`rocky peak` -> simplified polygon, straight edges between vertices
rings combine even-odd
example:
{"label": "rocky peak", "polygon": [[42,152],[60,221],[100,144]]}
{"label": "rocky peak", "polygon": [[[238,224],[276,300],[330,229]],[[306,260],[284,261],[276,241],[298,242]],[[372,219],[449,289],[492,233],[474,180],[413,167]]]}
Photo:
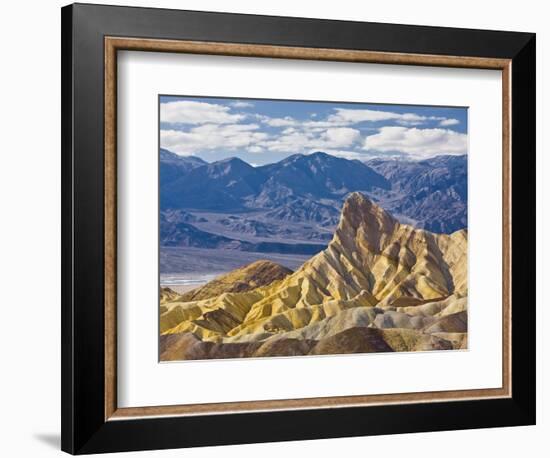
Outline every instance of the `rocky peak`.
{"label": "rocky peak", "polygon": [[346,199],[344,203],[338,228],[334,236],[343,239],[347,239],[351,238],[355,239],[359,236],[374,248],[380,248],[379,244],[382,236],[392,234],[399,224],[397,220],[361,193],[357,192],[352,192]]}

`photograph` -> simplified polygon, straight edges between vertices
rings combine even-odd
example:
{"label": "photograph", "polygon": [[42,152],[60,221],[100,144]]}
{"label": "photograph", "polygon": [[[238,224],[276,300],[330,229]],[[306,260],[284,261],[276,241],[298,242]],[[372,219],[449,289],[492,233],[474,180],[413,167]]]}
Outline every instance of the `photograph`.
{"label": "photograph", "polygon": [[[33,68],[46,69],[35,82],[48,103],[22,103],[20,85],[7,92],[18,142],[5,150],[22,164],[8,169],[8,203],[27,189],[30,199],[11,220],[22,237],[4,237],[14,256],[6,288],[16,295],[29,291],[29,265],[38,273],[37,329],[22,340],[17,318],[3,320],[16,332],[7,341],[36,346],[6,355],[28,364],[26,380],[60,365],[47,390],[25,391],[22,405],[38,405],[32,424],[37,446],[53,441],[51,433],[61,429],[57,447],[70,454],[142,452],[175,454],[167,449],[228,446],[222,454],[268,456],[332,455],[359,449],[414,457],[452,448],[457,456],[475,455],[491,433],[501,456],[516,456],[539,447],[547,429],[536,426],[540,409],[540,334],[537,262],[548,258],[537,244],[541,182],[538,105],[542,19],[523,6],[495,16],[492,8],[448,12],[398,1],[403,7],[374,4],[349,10],[300,7],[296,1],[275,8],[230,8],[137,4],[133,6],[68,4],[42,28],[46,15],[41,13],[32,53],[13,45],[14,71],[5,73],[26,85]],[[62,58],[51,74],[56,90],[48,90],[43,79],[52,60],[42,48],[52,28],[53,59]],[[17,430],[11,448],[27,456],[45,455]],[[43,307],[44,291],[53,284],[61,300],[60,314]],[[45,216],[51,215],[61,237],[45,244]],[[8,389],[8,422],[27,412],[11,402],[15,389]],[[40,112],[36,136],[26,121],[30,105]],[[57,336],[54,362],[43,355],[51,332]],[[36,203],[50,186],[58,210]],[[61,161],[51,160],[48,135],[60,143]],[[58,257],[58,269],[34,248],[36,243]],[[287,453],[285,447],[303,441],[308,447]],[[21,313],[20,296],[7,309]],[[39,349],[38,366],[26,363]],[[34,257],[29,264],[22,255],[22,247]],[[47,115],[57,105],[61,116]]]}
{"label": "photograph", "polygon": [[158,96],[159,140],[159,354],[160,362],[238,358],[285,357],[390,352],[468,350],[468,107],[329,101],[284,100],[163,94]]}

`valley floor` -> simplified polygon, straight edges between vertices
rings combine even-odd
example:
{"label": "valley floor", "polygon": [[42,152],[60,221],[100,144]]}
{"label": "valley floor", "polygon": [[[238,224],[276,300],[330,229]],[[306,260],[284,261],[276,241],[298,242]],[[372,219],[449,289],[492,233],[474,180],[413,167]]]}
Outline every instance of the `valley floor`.
{"label": "valley floor", "polygon": [[160,247],[160,261],[161,285],[164,277],[170,277],[193,278],[227,272],[259,260],[268,260],[289,268],[294,271],[312,256],[304,255],[269,253],[246,252],[237,250],[219,249],[209,249],[185,247]]}

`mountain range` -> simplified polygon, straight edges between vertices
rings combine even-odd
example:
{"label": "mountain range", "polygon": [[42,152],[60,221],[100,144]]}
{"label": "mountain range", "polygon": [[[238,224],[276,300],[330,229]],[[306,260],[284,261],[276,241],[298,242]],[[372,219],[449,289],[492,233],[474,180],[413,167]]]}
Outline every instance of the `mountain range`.
{"label": "mountain range", "polygon": [[[198,359],[352,353],[365,352],[447,350],[467,347],[467,233],[464,229],[448,234],[437,234],[402,223],[362,193],[354,192],[345,199],[338,225],[328,246],[293,272],[260,263],[230,272],[231,283],[244,282],[238,291],[227,291],[224,278],[198,292],[196,301],[192,294],[185,297],[167,290],[162,292],[160,326],[161,330],[160,351],[162,360]],[[251,278],[263,280],[248,287]]]}
{"label": "mountain range", "polygon": [[[276,241],[248,241],[237,238],[233,238],[201,230],[191,223],[198,222],[202,219],[184,212],[173,212],[168,213],[174,216],[168,220],[165,213],[161,213],[160,224],[160,237],[163,247],[190,247],[212,249],[228,249],[260,253],[281,253],[309,255],[315,254],[325,248],[325,244],[305,243],[288,243]],[[231,223],[231,216],[226,219],[218,220],[225,225],[229,219]],[[238,226],[232,226],[237,232],[242,229]]]}
{"label": "mountain range", "polygon": [[161,209],[176,208],[186,208],[198,210],[240,210],[264,208],[273,209],[298,202],[302,205],[319,204],[322,199],[341,199],[348,193],[355,190],[368,191],[378,188],[389,190],[392,186],[384,177],[365,164],[359,161],[351,161],[319,152],[307,156],[299,154],[290,156],[277,163],[258,167],[254,167],[238,158],[234,157],[211,163],[206,163],[193,156],[181,157],[161,149],[160,191],[161,195],[160,203]]}
{"label": "mountain range", "polygon": [[368,165],[386,178],[392,185],[391,191],[374,193],[371,197],[378,198],[379,204],[394,214],[401,215],[417,227],[440,233],[449,233],[467,227],[467,156],[439,156],[421,161],[387,160],[375,159],[368,161]]}
{"label": "mountain range", "polygon": [[[425,161],[412,161],[375,159],[365,162],[340,158],[321,152],[306,155],[296,154],[276,163],[255,167],[235,157],[211,163],[194,156],[179,156],[161,148],[160,162],[161,245],[251,250],[247,243],[306,244],[310,243],[325,246],[337,224],[343,201],[350,192],[362,192],[402,222],[438,233],[451,233],[467,226],[467,156],[439,156]],[[283,247],[285,252],[292,252],[292,247]]]}

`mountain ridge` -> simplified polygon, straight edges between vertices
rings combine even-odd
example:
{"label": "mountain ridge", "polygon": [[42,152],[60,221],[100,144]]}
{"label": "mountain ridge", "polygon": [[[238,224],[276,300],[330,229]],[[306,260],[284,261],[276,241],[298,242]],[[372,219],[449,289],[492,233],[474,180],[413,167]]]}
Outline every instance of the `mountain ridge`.
{"label": "mountain ridge", "polygon": [[[274,283],[241,293],[225,293],[217,297],[200,301],[168,303],[161,317],[163,355],[168,359],[192,359],[205,357],[203,351],[213,352],[220,357],[234,357],[234,350],[241,356],[264,356],[277,355],[283,347],[293,354],[323,354],[361,351],[407,351],[461,348],[466,345],[467,315],[466,311],[467,289],[467,233],[463,229],[451,234],[436,234],[401,223],[389,213],[360,193],[352,193],[345,201],[338,226],[328,247],[307,261],[293,273]],[[223,324],[207,314],[215,310],[225,318]]]}
{"label": "mountain ridge", "polygon": [[[161,209],[183,209],[188,211],[249,212],[253,210],[266,210],[270,212],[266,217],[276,221],[313,222],[329,227],[336,224],[338,215],[345,196],[350,192],[360,191],[367,194],[401,221],[439,233],[450,233],[467,226],[467,156],[437,156],[431,159],[418,161],[375,159],[364,162],[336,157],[320,151],[309,155],[295,154],[275,163],[254,167],[239,158],[233,157],[211,163],[197,163],[194,159],[192,167],[183,168],[172,164],[176,155],[168,156],[168,162],[164,163],[161,155]],[[163,170],[171,167],[176,169],[169,172]]]}
{"label": "mountain ridge", "polygon": [[178,299],[185,302],[209,299],[224,293],[239,292],[244,292],[268,285],[281,280],[293,272],[291,270],[279,264],[266,260],[259,260],[220,276],[209,282],[205,285],[182,294]]}
{"label": "mountain ridge", "polygon": [[255,167],[238,158],[234,157],[206,164],[183,171],[181,176],[166,183],[161,181],[161,208],[229,209],[272,208],[299,198],[342,197],[346,192],[355,190],[360,183],[364,191],[377,187],[390,188],[386,179],[365,164],[355,163],[323,153],[316,153],[311,155],[294,155],[276,163]]}
{"label": "mountain ridge", "polygon": [[451,233],[458,229],[467,227],[467,203],[468,199],[467,174],[467,155],[456,156],[442,155],[433,158],[417,161],[372,159],[366,163],[387,178],[392,184],[392,192],[385,195],[381,194],[377,195],[387,210],[407,217],[416,222],[417,227],[440,233]]}

